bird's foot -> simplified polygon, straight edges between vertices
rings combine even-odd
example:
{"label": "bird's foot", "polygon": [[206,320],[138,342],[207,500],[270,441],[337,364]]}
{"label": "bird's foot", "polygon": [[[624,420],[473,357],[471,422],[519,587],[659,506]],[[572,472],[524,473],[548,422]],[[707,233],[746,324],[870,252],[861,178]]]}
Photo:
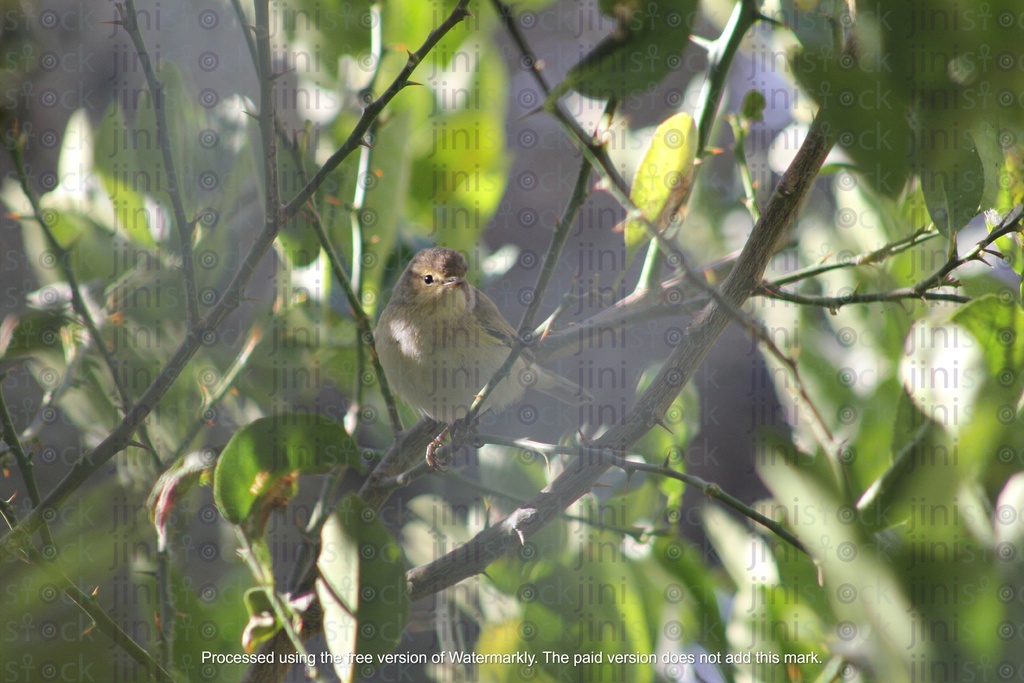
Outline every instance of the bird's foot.
{"label": "bird's foot", "polygon": [[476,426],[476,421],[468,421],[464,419],[459,419],[445,427],[442,431],[427,447],[425,458],[428,465],[431,469],[441,472],[445,471],[443,464],[446,464],[447,456],[439,457],[438,452],[442,445],[445,438],[450,436],[450,451],[473,437],[475,444]]}
{"label": "bird's foot", "polygon": [[441,460],[436,453],[441,447],[445,438],[451,430],[451,425],[444,428],[440,434],[431,441],[426,450],[425,459],[427,464],[432,470],[440,472],[445,471]]}

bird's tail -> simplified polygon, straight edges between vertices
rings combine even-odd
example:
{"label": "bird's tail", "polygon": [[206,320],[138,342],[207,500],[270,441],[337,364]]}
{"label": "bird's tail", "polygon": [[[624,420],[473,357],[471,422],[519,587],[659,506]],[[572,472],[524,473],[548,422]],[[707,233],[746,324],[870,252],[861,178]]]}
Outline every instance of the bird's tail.
{"label": "bird's tail", "polygon": [[533,364],[528,370],[536,373],[536,381],[532,387],[569,405],[581,405],[593,402],[594,398],[588,391],[574,382],[560,375]]}

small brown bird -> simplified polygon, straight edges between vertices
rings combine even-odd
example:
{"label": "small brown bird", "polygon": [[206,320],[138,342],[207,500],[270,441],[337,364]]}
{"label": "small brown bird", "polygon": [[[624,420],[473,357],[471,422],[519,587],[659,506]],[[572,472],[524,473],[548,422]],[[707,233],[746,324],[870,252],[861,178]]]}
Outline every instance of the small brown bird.
{"label": "small brown bird", "polygon": [[[477,395],[506,360],[518,334],[490,299],[466,280],[467,262],[461,254],[451,249],[437,247],[418,252],[401,276],[376,327],[376,349],[389,384],[395,393],[427,417],[449,425],[466,416]],[[527,388],[534,388],[571,405],[593,401],[592,396],[570,380],[535,365],[528,350],[517,359],[509,373],[488,395],[482,407],[497,412],[518,401]],[[428,448],[428,462],[437,467],[431,456],[433,451]],[[447,430],[437,438],[435,445],[447,434]]]}

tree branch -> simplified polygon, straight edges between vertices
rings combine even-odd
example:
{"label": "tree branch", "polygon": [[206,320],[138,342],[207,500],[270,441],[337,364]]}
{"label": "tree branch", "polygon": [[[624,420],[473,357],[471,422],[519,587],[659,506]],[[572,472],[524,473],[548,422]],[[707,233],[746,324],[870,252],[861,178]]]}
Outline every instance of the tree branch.
{"label": "tree branch", "polygon": [[[580,457],[550,485],[499,523],[478,534],[473,540],[431,563],[413,569],[407,574],[412,600],[424,597],[483,571],[489,564],[527,537],[541,529],[587,492],[611,464],[607,459]],[[758,285],[779,241],[793,221],[833,143],[820,116],[815,121],[795,158],[777,186],[721,290],[722,298],[731,306],[740,306]],[[594,449],[626,450],[654,426],[699,367],[710,349],[732,317],[722,304],[712,299],[689,326],[681,343],[672,352],[655,379],[623,421],[608,431],[593,444]]]}

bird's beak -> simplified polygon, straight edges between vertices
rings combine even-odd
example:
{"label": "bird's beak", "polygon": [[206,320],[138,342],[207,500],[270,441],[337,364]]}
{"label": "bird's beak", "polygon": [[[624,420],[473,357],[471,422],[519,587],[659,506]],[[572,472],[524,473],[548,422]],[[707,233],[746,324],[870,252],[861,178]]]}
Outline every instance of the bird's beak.
{"label": "bird's beak", "polygon": [[472,293],[467,281],[464,278],[455,276],[445,280],[444,286],[440,292],[447,293],[453,297],[450,301],[461,311],[472,305]]}

